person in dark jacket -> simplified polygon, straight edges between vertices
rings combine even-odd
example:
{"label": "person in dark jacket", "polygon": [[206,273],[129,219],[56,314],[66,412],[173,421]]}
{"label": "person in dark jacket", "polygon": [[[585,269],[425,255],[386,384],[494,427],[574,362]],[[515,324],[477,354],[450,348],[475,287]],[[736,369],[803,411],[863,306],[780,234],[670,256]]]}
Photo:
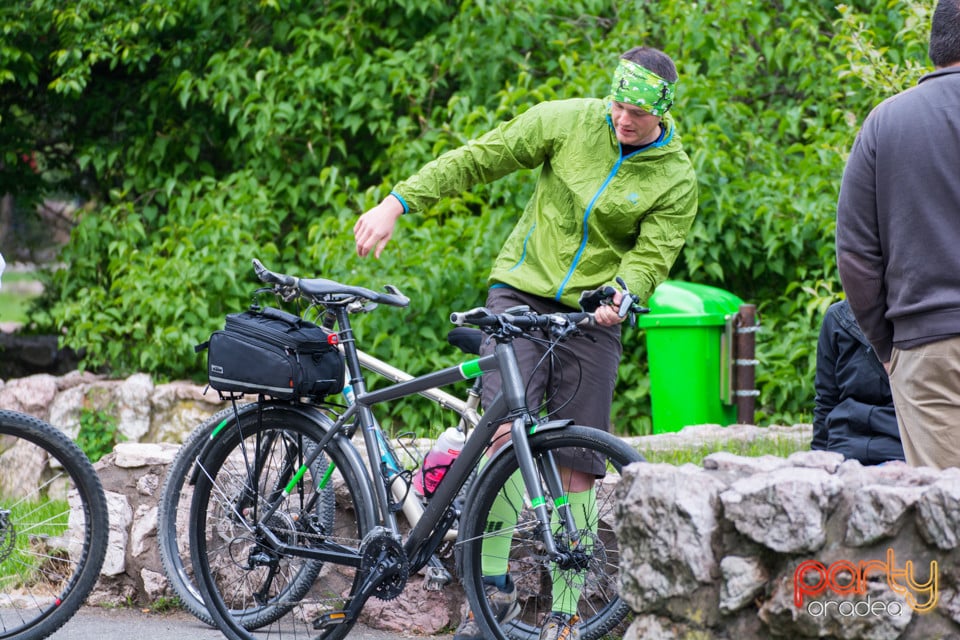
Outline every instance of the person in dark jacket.
{"label": "person in dark jacket", "polygon": [[892,396],[887,374],[869,342],[860,329],[847,301],[843,300],[829,307],[821,327],[817,350],[817,365],[815,379],[815,401],[812,449],[834,451],[843,454],[846,459],[855,459],[867,466],[904,458]]}

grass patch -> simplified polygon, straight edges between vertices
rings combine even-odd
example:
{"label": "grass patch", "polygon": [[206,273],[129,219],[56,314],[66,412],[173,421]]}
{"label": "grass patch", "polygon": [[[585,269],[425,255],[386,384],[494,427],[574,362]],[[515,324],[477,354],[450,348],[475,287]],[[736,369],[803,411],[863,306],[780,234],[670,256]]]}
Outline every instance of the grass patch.
{"label": "grass patch", "polygon": [[809,450],[809,443],[798,439],[783,437],[761,438],[748,441],[740,440],[718,440],[691,447],[673,450],[640,449],[640,451],[649,462],[679,465],[690,463],[702,466],[703,459],[710,454],[722,451],[745,457],[760,457],[766,455],[771,455],[784,458],[796,452]]}
{"label": "grass patch", "polygon": [[[52,541],[60,540],[68,528],[69,505],[65,500],[29,501],[16,501],[4,500],[0,505],[0,511],[12,527],[6,528],[6,532],[16,531],[16,537],[3,539],[5,559],[0,564],[0,587],[4,591],[25,585],[35,585],[45,580],[46,574],[61,575],[50,566],[64,560],[66,551],[48,545]],[[14,544],[12,549],[8,547],[10,543]]]}
{"label": "grass patch", "polygon": [[118,419],[106,410],[94,409],[84,406],[80,413],[80,429],[75,441],[92,463],[98,461],[105,455],[111,452],[117,442],[125,440],[118,430]]}
{"label": "grass patch", "polygon": [[149,606],[148,611],[159,614],[167,613],[179,610],[183,608],[181,600],[175,596],[172,597],[162,596]]}
{"label": "grass patch", "polygon": [[2,276],[2,288],[0,288],[0,322],[14,322],[24,324],[28,321],[28,309],[31,301],[38,295],[32,285],[36,282],[35,276],[29,273],[15,272],[5,272]]}

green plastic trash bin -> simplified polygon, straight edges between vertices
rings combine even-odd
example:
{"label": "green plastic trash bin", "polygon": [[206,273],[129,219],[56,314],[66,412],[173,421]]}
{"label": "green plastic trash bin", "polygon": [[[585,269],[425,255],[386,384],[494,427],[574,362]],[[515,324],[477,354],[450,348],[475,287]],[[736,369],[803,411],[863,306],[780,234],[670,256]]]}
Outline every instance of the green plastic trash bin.
{"label": "green plastic trash bin", "polygon": [[729,425],[736,421],[737,409],[731,388],[733,321],[743,301],[731,293],[714,287],[686,282],[667,280],[656,289],[647,302],[650,313],[639,316],[638,323],[646,331],[653,429],[654,433],[676,432],[688,425],[709,424]]}

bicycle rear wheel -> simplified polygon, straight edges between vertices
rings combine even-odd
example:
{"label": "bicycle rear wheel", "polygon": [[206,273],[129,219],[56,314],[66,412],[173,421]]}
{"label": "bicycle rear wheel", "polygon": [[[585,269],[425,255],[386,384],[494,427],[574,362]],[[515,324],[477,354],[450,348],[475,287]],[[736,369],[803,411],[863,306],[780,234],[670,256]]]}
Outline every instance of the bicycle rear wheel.
{"label": "bicycle rear wheel", "polygon": [[[162,565],[172,587],[184,608],[204,623],[214,626],[214,621],[208,612],[195,581],[189,547],[190,503],[192,498],[194,465],[214,433],[231,425],[238,420],[245,426],[257,420],[257,404],[246,404],[235,411],[232,407],[224,409],[210,417],[194,430],[180,449],[167,471],[158,508],[158,540]],[[265,606],[260,603],[250,611],[231,611],[233,615],[244,628],[256,629],[284,615],[284,605],[280,603],[273,607]],[[294,598],[308,592],[320,569],[320,563],[305,563],[301,572],[289,585]],[[320,496],[315,509],[316,516],[328,526],[333,525],[335,500],[331,486]],[[314,476],[323,477],[325,460],[320,458],[315,465]],[[330,420],[318,415],[328,425]]]}
{"label": "bicycle rear wheel", "polygon": [[[335,437],[309,468],[303,465],[329,426],[287,406],[266,407],[261,420],[245,420],[219,432],[198,464],[200,468],[191,502],[190,548],[195,578],[209,613],[222,633],[232,639],[321,637],[312,622],[320,615],[344,609],[346,598],[355,590],[356,567],[323,563],[279,548],[276,543],[304,548],[321,547],[356,550],[375,520],[361,462],[351,444]],[[284,615],[272,619],[252,636],[235,612],[251,612],[267,603]],[[339,505],[330,521],[315,516],[317,494],[333,491]],[[320,572],[308,592],[289,585],[308,566],[316,567]],[[283,502],[266,523],[269,535],[253,528],[268,504],[280,496]],[[344,626],[322,637],[337,638],[347,634],[350,627]]]}
{"label": "bicycle rear wheel", "polygon": [[[575,567],[560,572],[546,555],[538,520],[530,507],[528,496],[523,498],[515,527],[511,524],[499,529],[488,527],[488,521],[500,519],[490,515],[495,501],[507,482],[518,482],[518,461],[513,454],[496,456],[482,471],[471,491],[461,525],[459,541],[465,591],[475,616],[490,638],[501,640],[538,640],[544,617],[559,605],[553,598],[575,604],[582,640],[594,640],[605,637],[621,637],[629,623],[630,608],[619,596],[619,545],[614,527],[614,490],[623,467],[630,463],[643,461],[643,457],[620,439],[594,428],[569,426],[536,433],[528,438],[551,513],[567,499],[565,487],[561,496],[551,495],[544,481],[552,455],[562,449],[580,449],[579,455],[595,454],[604,460],[608,474],[594,482],[595,504],[579,529],[580,541],[575,545],[553,525],[555,543],[561,552],[580,554]],[[486,598],[482,572],[485,551],[484,538],[504,534],[510,536],[508,553],[495,560],[490,544],[486,546],[487,564],[506,566],[517,590],[520,613],[505,625],[499,622]]]}
{"label": "bicycle rear wheel", "polygon": [[21,640],[45,638],[65,624],[77,611],[96,584],[106,551],[109,526],[106,500],[101,483],[89,460],[76,444],[56,428],[34,417],[11,411],[0,411],[0,567],[0,638]]}

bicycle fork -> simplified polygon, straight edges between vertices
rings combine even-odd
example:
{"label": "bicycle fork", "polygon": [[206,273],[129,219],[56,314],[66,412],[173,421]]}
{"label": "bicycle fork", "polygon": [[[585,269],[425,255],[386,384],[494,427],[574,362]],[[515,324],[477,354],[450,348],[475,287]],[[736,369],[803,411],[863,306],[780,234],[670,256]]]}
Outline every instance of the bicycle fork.
{"label": "bicycle fork", "polygon": [[528,426],[522,417],[514,420],[511,429],[511,438],[521,474],[532,507],[544,533],[543,542],[550,557],[562,567],[569,563],[568,554],[559,550],[552,532],[551,516],[546,504],[547,499],[540,481],[541,476],[549,492],[553,497],[554,506],[570,542],[575,545],[579,538],[579,531],[574,520],[561,479],[560,471],[551,453],[545,454],[541,460],[541,469],[537,468],[527,436]]}
{"label": "bicycle fork", "polygon": [[[532,428],[528,412],[513,419],[511,427],[511,441],[525,487],[532,507],[543,532],[543,540],[547,553],[561,568],[568,568],[572,562],[572,553],[559,551],[552,531],[551,517],[546,504],[546,498],[540,480],[541,475],[554,500],[554,506],[572,547],[576,546],[580,536],[564,490],[558,465],[549,451],[543,456],[540,470],[534,460],[528,437],[528,428]],[[502,372],[504,399],[510,407],[525,407],[525,390],[523,385],[515,382],[523,379],[513,350],[499,344],[495,349]]]}

